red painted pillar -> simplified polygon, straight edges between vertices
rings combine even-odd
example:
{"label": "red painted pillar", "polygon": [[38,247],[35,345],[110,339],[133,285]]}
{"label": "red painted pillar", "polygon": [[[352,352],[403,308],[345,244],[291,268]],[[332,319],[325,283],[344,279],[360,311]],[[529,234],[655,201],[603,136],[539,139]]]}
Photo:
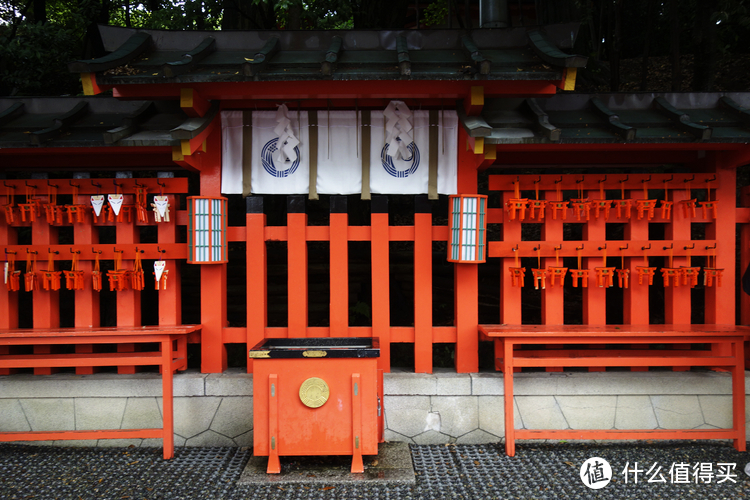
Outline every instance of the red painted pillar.
{"label": "red painted pillar", "polygon": [[735,324],[735,291],[736,281],[735,274],[736,246],[735,242],[736,232],[736,170],[722,161],[724,153],[707,153],[707,159],[710,169],[716,172],[717,181],[711,183],[715,190],[712,194],[712,200],[718,200],[717,211],[717,218],[706,227],[706,238],[716,240],[716,268],[723,268],[721,287],[714,279],[713,287],[706,287],[705,324]]}
{"label": "red painted pillar", "polygon": [[[227,292],[227,264],[201,264],[201,322],[202,326],[201,337],[201,372],[206,373],[219,373],[224,371],[227,366],[226,348],[223,342],[223,330],[227,323],[227,316],[226,312],[227,304],[226,296]],[[191,156],[195,157],[195,163],[200,165],[200,196],[220,196],[221,176],[221,163],[220,154],[221,150],[220,129],[217,127],[206,140],[205,151],[198,151]]]}
{"label": "red painted pillar", "polygon": [[[633,243],[636,241],[645,242],[649,240],[648,227],[648,220],[644,218],[639,220],[635,216],[625,226],[625,240],[622,245],[629,245],[629,250],[638,256],[625,259],[625,264],[630,270],[630,280],[629,287],[623,291],[623,324],[641,325],[649,324],[649,285],[645,282],[639,285],[637,267],[645,266],[642,256],[643,252],[641,243]],[[638,196],[642,191],[627,192],[627,196]],[[631,371],[642,371],[647,369],[641,367],[634,367]],[[613,217],[614,209],[609,215]],[[675,207],[673,207],[672,214],[674,215]]]}
{"label": "red painted pillar", "polygon": [[[21,290],[14,292],[8,291],[7,287],[4,283],[0,283],[0,329],[13,329],[18,327],[18,294],[23,293],[23,278],[21,278]],[[17,242],[17,234],[16,230],[8,225],[3,218],[0,222],[0,245],[15,245]],[[17,252],[15,266],[16,270],[25,271],[24,266],[25,255]],[[0,354],[6,354],[10,352],[10,346],[0,346]],[[16,371],[4,368],[0,370],[0,375],[6,375]]]}
{"label": "red painted pillar", "polygon": [[[684,185],[673,184],[676,188],[672,192],[674,203],[671,223],[667,224],[665,230],[664,242],[653,242],[652,247],[661,246],[660,251],[670,247],[674,247],[673,240],[691,240],[691,217],[685,217],[680,201],[689,199]],[[680,282],[679,286],[675,287],[672,279],[670,279],[669,286],[665,286],[664,292],[665,302],[665,324],[691,324],[691,289],[689,285],[684,285]],[[687,258],[683,256],[674,256],[672,267],[677,268],[687,265]],[[673,253],[684,254],[685,250],[681,248],[672,248]],[[664,257],[664,268],[669,267],[669,259]],[[655,279],[663,279],[658,269]]]}
{"label": "red painted pillar", "polygon": [[[267,253],[265,237],[266,218],[263,208],[263,197],[258,195],[246,197],[246,233],[247,313],[247,349],[252,348],[265,338],[265,330],[267,326],[267,312],[268,308],[267,295]],[[252,360],[248,360],[248,374],[253,371]]]}
{"label": "red painted pillar", "polygon": [[[100,326],[100,317],[99,292],[93,290],[92,283],[90,277],[94,267],[94,255],[83,250],[79,258],[79,270],[83,271],[86,278],[84,282],[84,289],[75,291],[75,311],[74,326],[78,328],[87,328]],[[73,223],[73,236],[75,245],[82,245],[87,248],[98,243],[98,231],[94,226],[90,211],[86,210],[84,223]],[[90,344],[75,345],[75,353],[90,353],[94,352],[94,346]],[[90,196],[80,195],[72,203],[86,206],[90,206]],[[76,374],[92,374],[97,371],[97,367],[76,367]],[[73,183],[89,182],[88,181],[78,180]]]}
{"label": "red painted pillar", "polygon": [[330,201],[330,310],[330,337],[347,337],[349,325],[349,287],[348,264],[348,224],[347,201],[346,196],[331,196]]}
{"label": "red painted pillar", "polygon": [[[158,317],[159,325],[178,325],[182,323],[181,297],[181,276],[180,269],[181,261],[174,259],[170,259],[168,253],[164,253],[159,257],[165,260],[165,270],[168,271],[165,289],[158,290]],[[167,195],[170,208],[170,222],[164,221],[157,223],[157,237],[159,243],[176,243],[177,237],[176,210],[179,205],[179,201],[175,195]],[[153,273],[152,269],[143,268],[146,273]]]}
{"label": "red painted pillar", "polygon": [[415,230],[414,253],[414,315],[415,337],[414,351],[415,361],[415,373],[432,373],[432,261],[432,206],[426,195],[417,195],[415,199]]}
{"label": "red painted pillar", "polygon": [[[59,309],[59,292],[43,290],[41,283],[41,271],[47,270],[48,253],[40,251],[37,256],[37,273],[39,277],[39,290],[33,292],[33,328],[59,328],[60,324]],[[38,217],[31,225],[32,235],[32,244],[37,245],[55,245],[58,241],[57,229],[49,224],[44,217]],[[34,354],[49,354],[54,349],[50,346],[34,346]],[[42,367],[43,368],[34,368],[34,374],[45,375],[58,371],[58,369]],[[55,269],[59,271],[59,255],[55,255]]]}
{"label": "red painted pillar", "polygon": [[[550,286],[550,279],[548,275],[546,289],[537,291],[542,294],[542,324],[551,325],[564,325],[564,296],[563,289],[556,282],[555,286]],[[564,250],[569,251],[571,247],[580,246],[581,242],[573,241],[561,243],[563,239],[563,226],[562,211],[557,212],[557,219],[553,218],[549,212],[545,216],[541,237],[542,253],[554,253],[554,247],[561,244]],[[541,258],[541,267],[545,269],[557,265],[555,257]],[[549,201],[558,201],[556,191],[544,191],[545,198]],[[562,369],[554,368],[547,371],[562,371]],[[566,276],[566,281],[571,279],[569,272]],[[559,266],[564,267],[561,257]]]}
{"label": "red painted pillar", "polygon": [[380,345],[379,369],[382,369],[386,374],[390,372],[390,327],[389,266],[389,240],[388,199],[385,195],[373,195],[371,202],[371,262],[372,284],[372,336],[379,339]]}
{"label": "red painted pillar", "polygon": [[[129,287],[125,290],[116,292],[117,326],[132,327],[141,325],[141,292]],[[116,243],[114,247],[119,251],[116,244],[137,244],[140,240],[140,233],[135,221],[129,222],[125,218],[125,222],[115,224],[116,232]],[[135,254],[122,253],[122,269],[133,270]],[[135,344],[117,344],[117,352],[134,352]],[[122,374],[131,374],[136,372],[136,366],[118,366],[117,371]],[[134,203],[134,195],[125,194],[123,205]]]}
{"label": "red painted pillar", "polygon": [[[478,372],[478,264],[454,264],[454,317],[457,333],[457,340],[455,354],[455,365],[457,373]],[[464,129],[459,126],[458,149],[458,194],[477,194],[477,161],[473,152],[464,147],[468,138]]]}
{"label": "red painted pillar", "polygon": [[[589,286],[582,289],[583,324],[590,325],[606,325],[606,295],[607,287],[599,287],[597,283],[595,267],[607,267],[602,257],[582,258],[584,268],[589,269]],[[598,250],[599,246],[593,247],[592,241],[606,241],[606,222],[602,215],[597,219],[591,213],[590,218],[583,226],[583,239],[589,251],[596,250],[603,255],[604,250],[610,256],[616,253],[618,249],[615,242],[608,244],[606,249]],[[589,367],[590,372],[606,371],[606,367]],[[588,192],[588,199],[598,198],[598,191]],[[603,348],[603,345],[592,345],[591,348]]]}
{"label": "red painted pillar", "polygon": [[308,257],[306,233],[307,229],[307,215],[304,195],[287,196],[287,228],[288,282],[288,337],[293,338],[299,338],[306,337],[308,322]]}

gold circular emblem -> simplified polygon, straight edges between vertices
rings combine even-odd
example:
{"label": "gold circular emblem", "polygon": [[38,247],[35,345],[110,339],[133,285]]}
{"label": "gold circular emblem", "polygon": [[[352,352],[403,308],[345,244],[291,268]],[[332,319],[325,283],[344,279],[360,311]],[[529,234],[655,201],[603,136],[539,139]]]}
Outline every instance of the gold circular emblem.
{"label": "gold circular emblem", "polygon": [[303,382],[299,390],[300,399],[305,406],[312,408],[316,408],[320,407],[327,402],[330,393],[329,388],[326,382],[320,378],[316,377],[311,377]]}

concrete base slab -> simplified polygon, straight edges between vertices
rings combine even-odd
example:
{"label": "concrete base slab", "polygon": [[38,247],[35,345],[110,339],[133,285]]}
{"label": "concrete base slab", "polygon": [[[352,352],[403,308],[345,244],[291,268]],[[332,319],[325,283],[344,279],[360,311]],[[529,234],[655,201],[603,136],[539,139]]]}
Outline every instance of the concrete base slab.
{"label": "concrete base slab", "polygon": [[355,474],[350,473],[351,463],[351,456],[320,456],[280,457],[281,474],[266,474],[268,458],[255,456],[251,457],[237,484],[272,484],[276,485],[298,483],[323,483],[328,484],[371,483],[380,485],[395,484],[415,485],[415,474],[408,443],[398,442],[380,443],[378,456],[364,456],[365,473]]}

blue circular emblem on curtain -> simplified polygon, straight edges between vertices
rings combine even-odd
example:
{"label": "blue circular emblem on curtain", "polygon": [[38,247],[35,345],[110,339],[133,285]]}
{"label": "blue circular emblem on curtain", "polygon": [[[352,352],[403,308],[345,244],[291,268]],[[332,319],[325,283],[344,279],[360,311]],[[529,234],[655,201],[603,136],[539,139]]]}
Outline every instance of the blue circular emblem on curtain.
{"label": "blue circular emblem on curtain", "polygon": [[384,168],[391,176],[398,178],[405,178],[415,173],[419,167],[420,157],[419,149],[413,141],[407,148],[411,154],[410,158],[403,160],[406,163],[411,163],[410,167],[404,170],[400,170],[396,169],[392,157],[387,154],[387,151],[389,147],[388,143],[385,144],[381,152],[381,161]]}
{"label": "blue circular emblem on curtain", "polygon": [[274,138],[265,144],[261,152],[261,162],[265,171],[274,177],[279,178],[283,178],[288,177],[294,173],[298,167],[300,162],[300,155],[299,148],[295,146],[294,150],[297,155],[297,159],[293,161],[289,167],[285,170],[277,170],[273,161],[273,153],[277,151],[277,144],[278,138]]}

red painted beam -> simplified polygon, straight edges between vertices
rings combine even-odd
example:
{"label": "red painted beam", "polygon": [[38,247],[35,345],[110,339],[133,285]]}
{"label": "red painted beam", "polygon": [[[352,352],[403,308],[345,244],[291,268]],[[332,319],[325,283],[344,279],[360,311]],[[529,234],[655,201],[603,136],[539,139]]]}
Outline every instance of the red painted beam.
{"label": "red painted beam", "polygon": [[[339,80],[300,81],[222,82],[197,83],[190,86],[204,98],[210,100],[244,100],[251,96],[255,99],[275,99],[286,100],[307,99],[376,98],[424,98],[437,97],[449,99],[463,99],[477,83],[473,80],[458,80],[454,81],[436,80],[372,80],[355,82]],[[530,97],[555,94],[558,82],[542,81],[482,81],[485,96]],[[174,83],[155,85],[102,85],[103,89],[112,89],[114,97],[122,99],[134,99],[179,98],[182,85]]]}

